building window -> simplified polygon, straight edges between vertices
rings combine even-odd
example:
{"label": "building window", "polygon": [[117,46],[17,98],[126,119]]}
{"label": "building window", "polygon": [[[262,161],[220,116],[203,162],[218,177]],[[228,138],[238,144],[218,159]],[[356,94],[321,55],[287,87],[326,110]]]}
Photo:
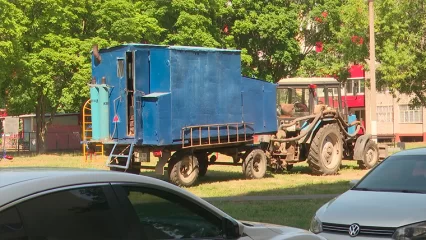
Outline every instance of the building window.
{"label": "building window", "polygon": [[346,92],[349,96],[350,95],[364,94],[365,90],[365,80],[363,79],[348,79],[346,82]]}
{"label": "building window", "polygon": [[422,115],[422,109],[417,107],[413,109],[411,109],[409,105],[401,105],[399,106],[400,112],[400,123],[422,123],[423,120]]}
{"label": "building window", "polygon": [[393,106],[377,106],[377,121],[380,122],[393,122]]}

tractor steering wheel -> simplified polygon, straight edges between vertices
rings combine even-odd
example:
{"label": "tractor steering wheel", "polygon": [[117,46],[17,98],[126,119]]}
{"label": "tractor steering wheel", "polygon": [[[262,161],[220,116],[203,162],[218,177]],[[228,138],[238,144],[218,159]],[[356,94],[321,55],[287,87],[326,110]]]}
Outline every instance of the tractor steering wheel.
{"label": "tractor steering wheel", "polygon": [[295,108],[297,108],[296,112],[308,112],[309,110],[307,105],[303,103],[299,102],[295,102],[294,104]]}

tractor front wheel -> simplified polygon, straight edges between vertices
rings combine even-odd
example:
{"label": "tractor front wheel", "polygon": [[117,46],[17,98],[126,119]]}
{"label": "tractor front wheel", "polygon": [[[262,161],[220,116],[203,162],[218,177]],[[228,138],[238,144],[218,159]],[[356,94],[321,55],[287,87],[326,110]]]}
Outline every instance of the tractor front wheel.
{"label": "tractor front wheel", "polygon": [[318,175],[334,175],[339,171],[342,159],[343,147],[343,141],[338,124],[328,124],[321,127],[318,131],[314,137],[309,151],[308,160],[309,165],[312,170],[313,174]]}
{"label": "tractor front wheel", "polygon": [[362,169],[370,169],[374,167],[379,161],[379,151],[378,147],[376,143],[370,140],[370,141],[367,142],[364,148],[363,156],[363,160],[359,161],[358,162],[359,167]]}

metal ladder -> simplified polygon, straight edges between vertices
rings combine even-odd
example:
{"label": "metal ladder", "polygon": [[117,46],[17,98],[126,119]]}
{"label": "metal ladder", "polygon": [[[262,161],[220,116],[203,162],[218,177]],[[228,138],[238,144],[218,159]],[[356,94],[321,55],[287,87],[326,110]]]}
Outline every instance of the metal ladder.
{"label": "metal ladder", "polygon": [[[107,166],[110,167],[118,168],[128,170],[130,166],[132,159],[134,148],[135,143],[128,144],[123,150],[118,153],[115,153],[116,148],[118,145],[122,145],[123,144],[115,143],[114,146],[111,151],[107,161]],[[118,159],[120,158],[126,158],[127,161],[126,162],[125,166],[121,165],[120,166]],[[113,161],[117,163],[118,164],[112,164]],[[126,150],[128,150],[128,152],[126,155]]]}

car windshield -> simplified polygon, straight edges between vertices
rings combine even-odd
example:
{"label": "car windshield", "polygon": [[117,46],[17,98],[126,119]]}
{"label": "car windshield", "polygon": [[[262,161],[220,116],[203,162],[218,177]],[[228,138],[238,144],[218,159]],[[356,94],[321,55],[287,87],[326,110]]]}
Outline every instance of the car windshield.
{"label": "car windshield", "polygon": [[363,180],[359,182],[353,190],[370,191],[381,191],[404,192],[426,193],[426,156],[422,155],[394,155],[396,156],[391,156],[368,174]]}

